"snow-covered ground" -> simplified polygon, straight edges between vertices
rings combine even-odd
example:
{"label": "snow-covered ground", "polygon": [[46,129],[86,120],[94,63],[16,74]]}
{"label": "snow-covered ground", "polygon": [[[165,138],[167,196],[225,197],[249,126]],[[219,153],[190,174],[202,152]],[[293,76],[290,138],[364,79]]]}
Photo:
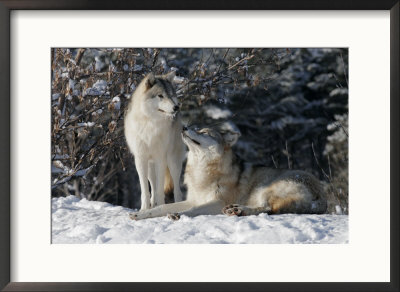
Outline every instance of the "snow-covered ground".
{"label": "snow-covered ground", "polygon": [[149,219],[138,221],[133,221],[129,218],[129,214],[133,210],[105,203],[81,200],[73,196],[63,198],[52,198],[52,243],[59,243],[206,243],[231,243],[235,244],[250,243],[348,243],[348,216],[342,215],[298,215],[294,214],[272,215],[262,214],[257,216],[237,217],[228,217],[224,215],[210,216],[200,216],[192,218],[183,215],[179,221],[172,221],[166,217]]}

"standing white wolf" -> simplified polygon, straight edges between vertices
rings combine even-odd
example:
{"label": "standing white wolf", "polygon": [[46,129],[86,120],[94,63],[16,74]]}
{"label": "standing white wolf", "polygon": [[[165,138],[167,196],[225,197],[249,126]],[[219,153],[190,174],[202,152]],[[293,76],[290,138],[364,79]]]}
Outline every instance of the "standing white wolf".
{"label": "standing white wolf", "polygon": [[246,215],[254,215],[265,212],[270,214],[291,213],[325,213],[327,204],[319,181],[309,173],[297,170],[273,169],[261,166],[256,166],[241,160],[234,154],[231,148],[236,142],[240,133],[225,129],[222,133],[211,129],[205,128],[199,131],[190,130],[185,128],[182,134],[183,139],[189,150],[185,174],[185,180],[188,190],[186,201],[161,206],[145,211],[131,214],[130,217],[135,220],[168,215],[172,219],[176,220],[183,214],[188,216],[224,214],[241,216]]}
{"label": "standing white wolf", "polygon": [[[135,164],[139,177],[141,189],[141,210],[145,210],[155,206],[164,204],[164,194],[173,190],[175,202],[182,201],[182,195],[179,183],[185,151],[181,137],[182,125],[179,111],[180,107],[173,84],[175,73],[172,72],[166,75],[156,76],[152,73],[148,74],[140,83],[131,98],[125,117],[125,136],[130,150],[133,154],[135,158]],[[149,181],[152,195],[150,200],[150,195],[148,183]]]}

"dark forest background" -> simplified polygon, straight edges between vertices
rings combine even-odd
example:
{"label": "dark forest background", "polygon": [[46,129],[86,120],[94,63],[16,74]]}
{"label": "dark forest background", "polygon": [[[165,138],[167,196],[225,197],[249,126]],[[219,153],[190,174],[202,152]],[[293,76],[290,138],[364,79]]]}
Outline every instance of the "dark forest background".
{"label": "dark forest background", "polygon": [[337,48],[291,48],[273,49],[251,48],[230,49],[224,48],[213,49],[189,48],[163,49],[121,48],[83,49],[54,48],[52,52],[51,137],[52,197],[72,195],[90,200],[104,201],[131,208],[140,207],[140,188],[133,157],[127,148],[123,132],[123,116],[130,97],[141,80],[148,73],[164,74],[174,70],[177,76],[175,81],[182,108],[183,122],[190,125],[194,124],[211,125],[225,121],[232,123],[241,131],[242,136],[234,148],[238,155],[251,162],[262,163],[270,167],[301,169],[311,172],[323,181],[329,200],[328,213],[348,214],[348,50]]}

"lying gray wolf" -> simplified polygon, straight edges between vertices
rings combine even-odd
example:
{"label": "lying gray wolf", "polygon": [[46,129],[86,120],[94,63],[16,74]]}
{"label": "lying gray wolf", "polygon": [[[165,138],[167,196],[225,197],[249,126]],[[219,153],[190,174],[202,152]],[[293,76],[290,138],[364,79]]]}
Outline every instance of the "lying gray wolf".
{"label": "lying gray wolf", "polygon": [[[182,195],[179,184],[181,171],[185,153],[184,145],[181,138],[182,126],[180,115],[179,113],[180,105],[177,99],[175,90],[172,83],[176,73],[171,73],[166,75],[156,76],[150,72],[141,82],[133,94],[126,113],[124,122],[125,126],[125,136],[130,150],[135,158],[135,163],[139,178],[141,189],[141,210],[145,210],[155,206],[164,204],[165,194],[173,190],[175,202],[182,201]],[[152,191],[151,202],[148,181]]]}
{"label": "lying gray wolf", "polygon": [[184,143],[188,146],[189,150],[185,176],[185,180],[188,190],[186,201],[164,205],[148,210],[130,214],[131,219],[137,220],[168,215],[170,219],[177,220],[183,214],[188,216],[225,214],[229,216],[233,215],[242,216],[264,213],[274,214],[289,213],[324,213],[328,207],[319,181],[309,173],[297,170],[273,169],[261,166],[256,166],[241,160],[234,154],[231,148],[236,142],[240,134],[229,130],[219,132],[215,130],[206,128],[196,131],[184,128],[182,135]]}

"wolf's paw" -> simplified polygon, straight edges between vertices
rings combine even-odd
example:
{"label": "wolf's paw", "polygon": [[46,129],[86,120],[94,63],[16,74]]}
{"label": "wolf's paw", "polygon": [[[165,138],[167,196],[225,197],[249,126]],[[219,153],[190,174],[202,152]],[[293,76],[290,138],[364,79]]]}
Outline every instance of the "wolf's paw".
{"label": "wolf's paw", "polygon": [[168,218],[174,221],[176,221],[180,219],[180,214],[176,213],[170,213],[166,216],[168,216]]}
{"label": "wolf's paw", "polygon": [[149,212],[143,211],[138,211],[140,212],[130,213],[129,215],[130,219],[135,220],[135,221],[144,219],[149,218],[149,217],[147,213]]}
{"label": "wolf's paw", "polygon": [[235,204],[231,204],[231,205],[226,206],[222,209],[222,213],[223,213],[229,216],[235,216],[233,215],[239,216],[243,216],[245,215],[243,210],[240,205]]}
{"label": "wolf's paw", "polygon": [[130,213],[129,215],[130,219],[135,220],[139,220],[137,219],[138,217],[138,213]]}
{"label": "wolf's paw", "polygon": [[140,216],[140,212],[136,212],[134,213],[130,213],[129,215],[130,219],[135,220],[135,221],[143,219],[144,218],[140,218],[143,216]]}

